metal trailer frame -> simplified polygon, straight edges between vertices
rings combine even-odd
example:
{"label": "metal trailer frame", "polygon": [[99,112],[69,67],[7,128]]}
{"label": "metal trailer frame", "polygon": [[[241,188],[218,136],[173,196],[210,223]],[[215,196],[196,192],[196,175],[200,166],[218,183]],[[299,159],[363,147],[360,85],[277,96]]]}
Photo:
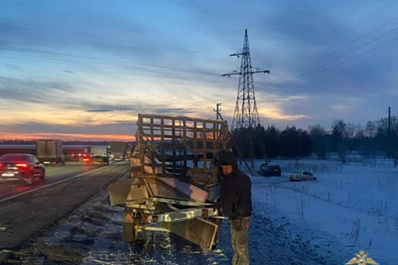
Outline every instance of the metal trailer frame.
{"label": "metal trailer frame", "polygon": [[222,218],[217,207],[219,198],[219,188],[218,169],[213,160],[219,152],[230,148],[230,135],[226,121],[185,117],[179,116],[144,114],[139,114],[137,123],[136,144],[134,151],[130,158],[130,178],[115,182],[108,188],[111,205],[124,206],[123,231],[123,239],[128,242],[135,241],[142,231],[147,230],[169,231],[205,248],[211,249],[216,246],[218,239],[218,233]]}

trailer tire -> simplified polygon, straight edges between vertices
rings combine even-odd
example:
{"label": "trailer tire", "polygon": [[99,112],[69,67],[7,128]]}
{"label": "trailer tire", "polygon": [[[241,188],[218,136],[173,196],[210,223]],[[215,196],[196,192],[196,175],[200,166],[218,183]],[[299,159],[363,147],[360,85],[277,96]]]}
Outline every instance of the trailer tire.
{"label": "trailer tire", "polygon": [[135,242],[138,237],[141,230],[140,214],[134,214],[130,211],[126,209],[125,212],[123,223],[123,240],[127,242]]}
{"label": "trailer tire", "polygon": [[123,240],[127,242],[132,242],[136,241],[139,235],[140,231],[139,229],[140,225],[139,225],[137,220],[135,219],[134,218],[134,223],[129,223],[123,222]]}
{"label": "trailer tire", "polygon": [[134,230],[134,223],[123,223],[123,240],[127,242],[134,242],[136,240]]}

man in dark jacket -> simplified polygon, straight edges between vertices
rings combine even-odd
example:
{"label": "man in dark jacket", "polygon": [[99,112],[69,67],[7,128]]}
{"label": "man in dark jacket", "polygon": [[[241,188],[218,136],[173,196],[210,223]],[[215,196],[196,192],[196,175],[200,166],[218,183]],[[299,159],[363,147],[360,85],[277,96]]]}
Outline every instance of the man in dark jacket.
{"label": "man in dark jacket", "polygon": [[220,169],[220,182],[221,200],[220,204],[222,213],[230,220],[231,232],[231,242],[234,252],[234,256],[232,261],[232,265],[249,265],[248,242],[248,233],[250,222],[250,218],[252,210],[251,193],[251,182],[249,177],[238,168],[237,159],[232,151],[222,151],[216,159]]}

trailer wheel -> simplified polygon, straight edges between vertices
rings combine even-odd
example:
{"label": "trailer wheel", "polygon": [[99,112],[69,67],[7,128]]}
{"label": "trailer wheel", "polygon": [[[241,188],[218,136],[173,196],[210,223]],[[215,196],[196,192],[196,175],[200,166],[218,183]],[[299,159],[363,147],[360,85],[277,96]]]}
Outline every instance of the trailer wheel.
{"label": "trailer wheel", "polygon": [[123,223],[123,240],[127,242],[134,242],[136,239],[134,231],[134,223]]}
{"label": "trailer wheel", "polygon": [[123,240],[127,242],[134,242],[138,237],[141,230],[140,227],[141,227],[140,220],[136,217],[135,216],[133,217],[131,213],[127,212],[123,221]]}

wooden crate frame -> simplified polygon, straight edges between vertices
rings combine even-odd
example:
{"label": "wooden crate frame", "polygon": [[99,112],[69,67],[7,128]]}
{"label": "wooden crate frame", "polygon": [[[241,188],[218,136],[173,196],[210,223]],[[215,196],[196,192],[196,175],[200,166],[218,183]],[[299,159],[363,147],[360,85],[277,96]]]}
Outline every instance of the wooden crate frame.
{"label": "wooden crate frame", "polygon": [[181,180],[196,184],[203,187],[204,186],[218,183],[218,168],[213,164],[214,158],[219,152],[230,148],[230,135],[226,121],[177,116],[150,114],[138,114],[136,139],[137,143],[133,157],[139,160],[141,174],[152,174],[158,177],[175,177]]}

